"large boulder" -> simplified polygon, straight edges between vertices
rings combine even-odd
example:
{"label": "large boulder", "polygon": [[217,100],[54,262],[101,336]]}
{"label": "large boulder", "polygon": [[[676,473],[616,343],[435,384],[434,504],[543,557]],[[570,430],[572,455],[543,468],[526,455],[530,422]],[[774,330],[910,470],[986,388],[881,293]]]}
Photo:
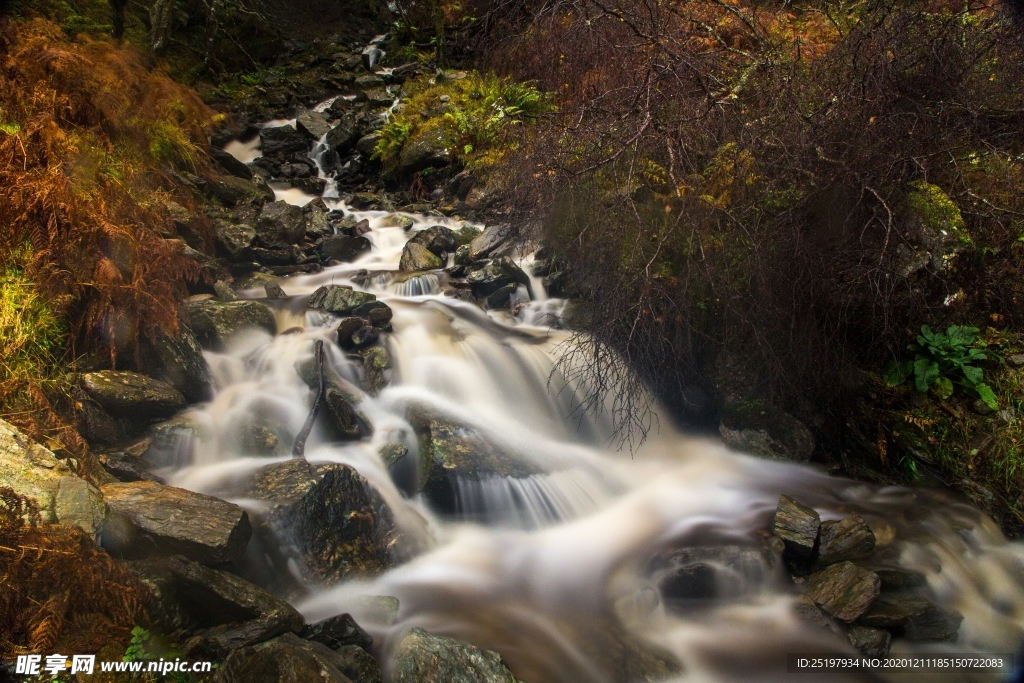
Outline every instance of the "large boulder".
{"label": "large boulder", "polygon": [[247,180],[252,180],[253,176],[252,170],[244,163],[229,153],[222,149],[216,147],[212,147],[209,152],[210,157],[232,176],[238,177]]}
{"label": "large boulder", "polygon": [[794,560],[805,561],[810,559],[814,551],[821,523],[819,514],[811,508],[803,505],[786,495],[781,495],[774,519],[773,528],[774,534],[784,541],[786,554]]}
{"label": "large boulder", "polygon": [[504,224],[498,224],[487,227],[479,236],[472,239],[469,243],[468,260],[471,262],[486,258],[505,244],[512,236],[513,231],[510,225]]}
{"label": "large boulder", "polygon": [[807,595],[827,613],[839,620],[848,623],[853,622],[865,614],[878,597],[880,592],[880,581],[877,575],[867,570],[860,568],[848,561],[844,561],[832,565],[811,575],[807,582]]}
{"label": "large boulder", "polygon": [[31,440],[10,423],[0,419],[0,485],[12,488],[16,493],[34,501],[39,508],[42,521],[52,523],[57,521],[55,504],[62,477],[71,475],[70,469],[49,450]]}
{"label": "large boulder", "polygon": [[658,563],[664,566],[658,571],[658,586],[666,603],[737,599],[758,593],[772,577],[770,558],[762,549],[737,546],[713,546],[677,549],[665,555]]}
{"label": "large boulder", "polygon": [[345,675],[336,667],[339,661],[338,655],[322,644],[303,640],[293,634],[288,633],[268,641],[235,650],[229,654],[213,678],[214,683],[354,683]]}
{"label": "large boulder", "polygon": [[324,239],[321,245],[321,260],[325,263],[332,261],[349,262],[354,261],[357,257],[371,249],[372,245],[365,236],[334,235]]}
{"label": "large boulder", "polygon": [[270,248],[278,248],[296,244],[304,237],[306,230],[305,217],[301,208],[283,201],[278,201],[264,205],[256,225],[257,241],[265,247]]}
{"label": "large boulder", "polygon": [[432,253],[423,245],[411,241],[405,245],[402,253],[399,266],[400,271],[413,271],[432,270],[442,268],[444,264],[439,257]]}
{"label": "large boulder", "polygon": [[394,566],[404,558],[393,514],[376,490],[352,468],[342,464],[308,465],[305,461],[297,459],[268,466],[257,471],[246,492],[247,497],[262,501],[268,505],[265,521],[278,537],[291,541],[301,560],[302,570],[310,579],[330,583],[354,577],[377,575]]}
{"label": "large boulder", "polygon": [[295,153],[308,151],[309,145],[306,137],[292,126],[282,126],[271,128],[265,128],[261,131],[262,153],[265,157],[279,156],[289,156]]}
{"label": "large boulder", "polygon": [[522,284],[529,288],[530,284],[529,276],[516,264],[509,257],[505,256],[493,260],[481,269],[471,272],[467,278],[473,290],[474,295],[485,298],[503,287],[513,284]]}
{"label": "large boulder", "polygon": [[342,315],[348,315],[357,307],[377,299],[375,295],[355,290],[350,287],[339,285],[324,285],[317,289],[309,298],[308,307]]}
{"label": "large boulder", "polygon": [[247,224],[234,224],[224,220],[217,220],[214,225],[214,236],[219,251],[226,256],[233,258],[241,258],[254,246],[256,238],[256,230]]}
{"label": "large boulder", "polygon": [[256,199],[269,201],[273,199],[273,193],[264,183],[257,183],[250,180],[232,175],[213,175],[208,180],[207,191],[209,195],[227,206],[234,206],[240,203]]}
{"label": "large boulder", "polygon": [[927,599],[917,594],[896,594],[883,594],[860,619],[861,625],[893,631],[913,641],[955,641],[963,616],[957,612],[940,608]]}
{"label": "large boulder", "polygon": [[330,149],[342,156],[343,155],[350,152],[360,137],[358,128],[354,119],[350,116],[344,116],[337,124],[327,135],[326,142]]}
{"label": "large boulder", "polygon": [[865,557],[871,554],[875,546],[875,536],[862,517],[858,515],[851,515],[841,520],[825,522],[821,524],[819,535],[818,566],[823,566],[846,560],[851,560]]}
{"label": "large boulder", "polygon": [[391,656],[392,665],[387,678],[388,683],[517,683],[516,679],[498,653],[481,649],[453,638],[434,635],[420,628],[414,628],[399,642]]}
{"label": "large boulder", "polygon": [[273,312],[265,305],[257,301],[247,300],[226,302],[210,300],[188,304],[187,310],[189,325],[202,347],[222,351],[231,337],[240,332],[253,329],[262,330],[272,335],[277,333],[277,325]]}
{"label": "large boulder", "polygon": [[202,636],[208,648],[219,654],[266,640],[287,632],[298,633],[303,627],[303,617],[286,602],[233,574],[210,568],[181,556],[124,562],[124,566],[147,586],[153,598],[149,611],[151,619],[168,632],[182,630]]}
{"label": "large boulder", "polygon": [[419,244],[438,257],[442,257],[446,254],[454,251],[457,245],[455,234],[451,229],[440,225],[436,225],[418,232],[410,239],[410,244]]}
{"label": "large boulder", "polygon": [[173,336],[161,330],[152,341],[151,375],[174,386],[190,404],[210,399],[212,389],[210,377],[207,366],[202,354],[202,348],[189,326],[181,324],[177,335]]}
{"label": "large boulder", "polygon": [[399,156],[399,169],[404,174],[411,174],[429,168],[438,168],[448,166],[452,161],[453,157],[443,131],[437,127],[424,133],[411,141],[406,141]]}
{"label": "large boulder", "polygon": [[180,392],[168,383],[133,372],[104,370],[82,375],[81,385],[88,395],[110,414],[116,417],[139,420],[157,420],[171,416],[186,406],[186,400]]}
{"label": "large boulder", "polygon": [[299,115],[296,120],[296,126],[297,130],[311,140],[318,141],[332,129],[324,115],[316,111],[306,111]]}
{"label": "large boulder", "polygon": [[247,513],[240,507],[213,497],[148,481],[109,483],[100,489],[110,508],[111,515],[103,534],[103,546],[113,554],[128,559],[181,554],[200,563],[214,565],[234,561],[240,558],[252,534],[252,530]]}

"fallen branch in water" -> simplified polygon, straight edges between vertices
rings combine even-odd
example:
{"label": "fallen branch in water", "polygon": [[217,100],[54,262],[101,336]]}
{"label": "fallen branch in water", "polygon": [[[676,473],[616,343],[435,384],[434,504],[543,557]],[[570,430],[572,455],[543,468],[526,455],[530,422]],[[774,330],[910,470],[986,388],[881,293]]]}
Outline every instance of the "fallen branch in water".
{"label": "fallen branch in water", "polygon": [[318,379],[319,384],[317,394],[310,412],[302,428],[296,437],[293,447],[292,456],[304,458],[304,454],[305,442],[316,420],[325,391],[325,386],[323,360],[323,341],[318,339],[315,343],[314,352],[317,367]]}

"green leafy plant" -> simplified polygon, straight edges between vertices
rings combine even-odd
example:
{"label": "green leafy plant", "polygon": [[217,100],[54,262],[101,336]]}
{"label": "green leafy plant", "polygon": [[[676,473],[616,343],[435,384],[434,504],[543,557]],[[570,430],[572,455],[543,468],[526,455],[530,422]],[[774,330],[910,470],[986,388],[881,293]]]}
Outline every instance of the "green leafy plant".
{"label": "green leafy plant", "polygon": [[923,325],[916,343],[908,346],[909,350],[915,353],[915,359],[900,365],[894,363],[885,374],[885,382],[891,386],[896,386],[912,378],[916,389],[923,393],[932,388],[941,399],[948,399],[954,391],[954,378],[959,378],[958,382],[965,391],[979,397],[990,409],[998,409],[998,401],[990,386],[984,382],[984,370],[977,363],[1000,358],[996,353],[984,350],[989,346],[979,335],[979,328],[955,325],[949,326],[945,333],[935,332],[927,325]]}
{"label": "green leafy plant", "polygon": [[386,160],[396,159],[400,152],[405,141],[408,137],[413,127],[411,123],[396,121],[392,121],[380,130],[381,137],[378,141],[375,147],[373,158],[377,159]]}

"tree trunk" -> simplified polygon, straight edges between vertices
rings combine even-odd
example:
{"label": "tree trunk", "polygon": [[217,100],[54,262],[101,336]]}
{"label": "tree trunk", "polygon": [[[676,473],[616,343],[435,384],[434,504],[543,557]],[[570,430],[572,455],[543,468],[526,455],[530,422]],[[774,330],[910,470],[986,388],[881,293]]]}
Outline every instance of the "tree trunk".
{"label": "tree trunk", "polygon": [[123,36],[125,28],[125,8],[128,0],[109,0],[112,13],[112,37],[119,42]]}
{"label": "tree trunk", "polygon": [[171,33],[173,20],[174,0],[156,0],[150,10],[151,26],[151,46],[154,53],[160,54],[165,51],[169,42]]}

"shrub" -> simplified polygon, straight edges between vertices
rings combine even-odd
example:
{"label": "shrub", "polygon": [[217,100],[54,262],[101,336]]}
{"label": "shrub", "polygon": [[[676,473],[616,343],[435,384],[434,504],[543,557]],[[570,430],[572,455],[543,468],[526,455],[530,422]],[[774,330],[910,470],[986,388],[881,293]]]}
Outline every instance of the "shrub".
{"label": "shrub", "polygon": [[961,384],[966,391],[979,397],[993,410],[998,409],[998,401],[991,388],[984,381],[984,370],[976,364],[990,359],[990,352],[986,353],[987,342],[979,337],[979,329],[974,327],[951,325],[944,334],[933,332],[928,325],[923,325],[916,343],[907,348],[915,353],[915,359],[901,366],[894,363],[886,374],[886,381],[891,387],[913,377],[915,388],[920,392],[925,392],[934,387],[939,397],[944,400],[953,395],[953,382],[950,376],[959,375]]}

